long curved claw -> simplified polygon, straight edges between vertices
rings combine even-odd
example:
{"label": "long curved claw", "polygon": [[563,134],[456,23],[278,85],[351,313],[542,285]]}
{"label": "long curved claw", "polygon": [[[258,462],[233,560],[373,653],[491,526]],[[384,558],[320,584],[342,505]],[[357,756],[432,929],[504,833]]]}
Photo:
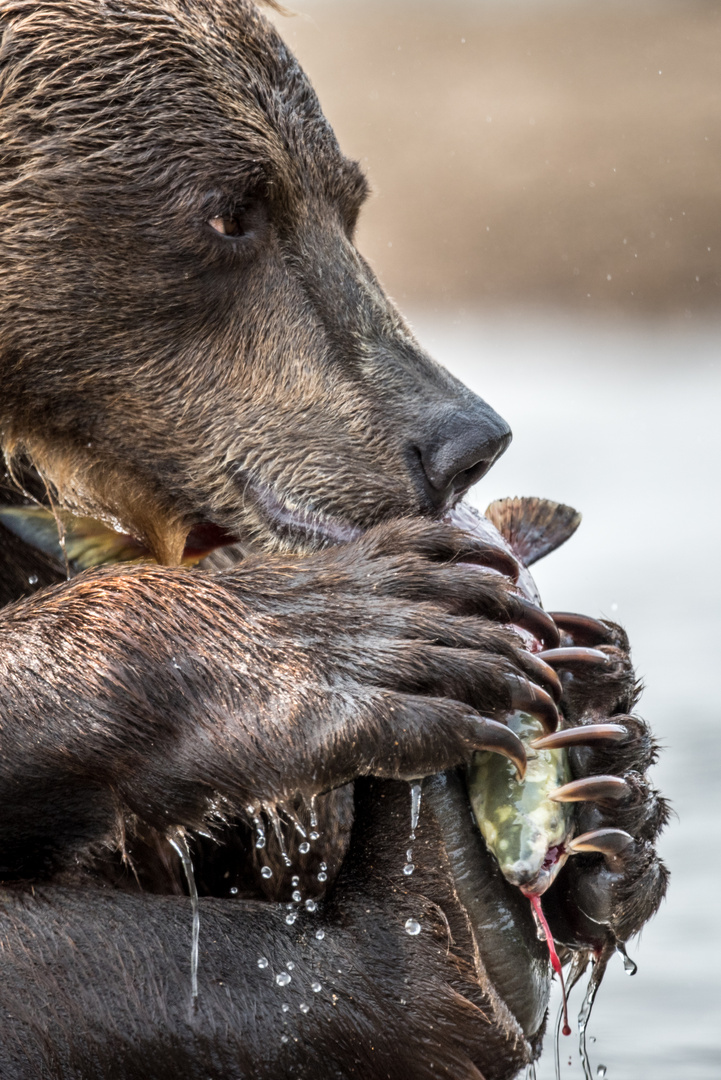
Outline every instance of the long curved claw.
{"label": "long curved claw", "polygon": [[560,787],[549,793],[549,799],[560,802],[569,802],[618,800],[627,797],[631,790],[627,783],[618,777],[610,775],[600,775],[587,777],[572,781]]}
{"label": "long curved claw", "polygon": [[471,554],[464,554],[457,561],[457,565],[470,564],[497,571],[507,577],[515,584],[519,578],[520,568],[518,562],[513,556],[500,549],[491,546],[478,549]]}
{"label": "long curved claw", "polygon": [[543,687],[554,699],[556,703],[560,702],[563,692],[563,688],[559,678],[554,669],[542,658],[543,654],[535,654],[530,652],[525,654],[524,659],[526,666],[533,670],[529,672],[537,683]]}
{"label": "long curved claw", "polygon": [[557,627],[570,635],[577,645],[594,646],[600,644],[611,644],[611,632],[603,623],[589,617],[574,613],[562,612],[549,613]]}
{"label": "long curved claw", "polygon": [[634,841],[633,837],[624,830],[610,827],[593,830],[580,835],[568,842],[567,849],[572,853],[578,853],[597,852],[603,854],[612,864]]}
{"label": "long curved claw", "polygon": [[479,751],[483,750],[500,754],[510,760],[516,769],[519,779],[523,780],[525,776],[527,763],[526,751],[523,742],[508,726],[501,722],[483,717],[478,720],[479,728],[479,734],[478,741],[474,740],[474,749]]}
{"label": "long curved claw", "polygon": [[547,664],[554,668],[593,667],[603,667],[610,663],[611,657],[597,649],[577,646],[545,650],[537,655]]}
{"label": "long curved claw", "polygon": [[634,838],[624,830],[616,828],[603,828],[587,832],[571,840],[567,845],[568,854],[601,853],[604,857],[606,865],[611,872],[617,872],[622,869],[628,849],[634,845]]}
{"label": "long curved claw", "polygon": [[552,750],[564,748],[569,746],[582,745],[599,741],[620,741],[628,736],[628,729],[622,725],[610,723],[599,723],[579,726],[563,729],[534,740],[529,744],[533,750]]}
{"label": "long curved claw", "polygon": [[539,719],[548,733],[553,732],[557,729],[560,719],[557,707],[551,696],[539,687],[524,679],[512,676],[511,691],[511,705],[513,710],[529,713]]}
{"label": "long curved claw", "polygon": [[516,595],[514,599],[518,604],[520,610],[514,613],[513,620],[515,624],[527,630],[537,638],[545,648],[552,649],[560,646],[560,634],[552,617],[540,607],[520,595]]}

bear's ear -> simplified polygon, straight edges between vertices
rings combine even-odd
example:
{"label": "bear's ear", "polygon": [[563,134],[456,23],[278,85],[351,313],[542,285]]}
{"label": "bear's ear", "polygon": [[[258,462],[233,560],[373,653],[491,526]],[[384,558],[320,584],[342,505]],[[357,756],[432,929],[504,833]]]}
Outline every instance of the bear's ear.
{"label": "bear's ear", "polygon": [[552,501],[533,497],[515,497],[495,501],[485,510],[485,515],[504,538],[522,563],[529,566],[562,545],[577,529],[581,521],[581,514],[569,506]]}

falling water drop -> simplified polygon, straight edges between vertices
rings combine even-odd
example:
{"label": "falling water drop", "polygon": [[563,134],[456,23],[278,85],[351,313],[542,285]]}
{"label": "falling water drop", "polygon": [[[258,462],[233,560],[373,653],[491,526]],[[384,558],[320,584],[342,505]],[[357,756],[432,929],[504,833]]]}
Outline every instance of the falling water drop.
{"label": "falling water drop", "polygon": [[233,886],[229,889],[230,895],[234,896],[238,894],[238,888],[239,887]]}
{"label": "falling water drop", "polygon": [[270,866],[263,866],[260,872],[263,879],[269,879],[272,875],[273,872]]}
{"label": "falling water drop", "polygon": [[415,869],[414,863],[406,863],[403,867],[403,874],[406,876],[411,876]]}
{"label": "falling water drop", "polygon": [[297,916],[295,912],[289,912],[285,917],[285,922],[289,925],[293,925],[296,920]]}
{"label": "falling water drop", "polygon": [[310,844],[308,841],[304,841],[304,842],[300,844],[298,849],[301,854],[307,854],[310,850]]}
{"label": "falling water drop", "polygon": [[286,964],[286,968],[290,971],[294,970],[295,965],[293,961],[288,961]]}
{"label": "falling water drop", "polygon": [[301,1003],[299,1007],[301,1012],[306,1015],[310,1010],[310,1006],[309,1005],[305,1003]]}
{"label": "falling water drop", "polygon": [[607,1068],[604,1064],[599,1064],[597,1068],[596,1075],[599,1078],[605,1078],[607,1074]]}
{"label": "falling water drop", "polygon": [[302,899],[302,895],[300,891],[296,889],[292,894],[292,900],[296,903],[300,903]]}
{"label": "falling water drop", "polygon": [[312,913],[317,910],[317,905],[316,901],[312,899],[305,900],[305,905],[306,910]]}
{"label": "falling water drop", "polygon": [[300,880],[299,876],[295,875],[291,878],[291,883],[294,889],[295,888],[299,886]]}
{"label": "falling water drop", "polygon": [[410,918],[405,922],[405,929],[407,933],[411,936],[417,936],[421,931],[421,927],[418,921],[414,919]]}
{"label": "falling water drop", "polygon": [[288,1036],[284,1034],[280,1036],[280,1040],[282,1044],[287,1044],[288,1040]]}
{"label": "falling water drop", "polygon": [[536,1072],[535,1065],[536,1064],[532,1063],[527,1066],[525,1080],[536,1080]]}
{"label": "falling water drop", "polygon": [[325,931],[323,929],[319,929],[315,932],[315,936],[317,940],[321,941],[324,939],[325,935]]}
{"label": "falling water drop", "polygon": [[180,857],[188,887],[191,904],[192,920],[191,949],[191,1011],[197,1010],[198,996],[199,926],[200,928],[198,894],[190,851],[185,833],[182,828],[177,828],[167,835],[170,843]]}
{"label": "falling water drop", "polygon": [[318,831],[312,829],[309,833],[309,840],[314,841],[318,840],[320,835]]}
{"label": "falling water drop", "polygon": [[291,975],[287,972],[281,972],[275,976],[275,981],[277,985],[283,987],[288,985],[291,981]]}
{"label": "falling water drop", "polygon": [[269,966],[269,962],[266,957],[262,957],[257,960],[257,965],[259,969],[265,969]]}
{"label": "falling water drop", "polygon": [[292,861],[288,855],[285,844],[285,838],[283,828],[283,823],[276,810],[265,810],[270,819],[279,849],[285,866],[288,867],[292,866]]}
{"label": "falling water drop", "polygon": [[285,1003],[281,1006],[283,1014],[284,1013],[288,1013],[290,1010],[290,1005],[286,1003]]}
{"label": "falling water drop", "polygon": [[415,833],[418,823],[420,811],[422,788],[421,782],[416,782],[411,785],[411,838],[415,840]]}
{"label": "falling water drop", "polygon": [[579,1013],[577,1022],[579,1037],[579,1052],[585,1080],[594,1080],[589,1059],[586,1042],[586,1036],[588,1024],[605,965],[602,970],[597,962],[592,968],[583,1002]]}
{"label": "falling water drop", "polygon": [[622,956],[624,969],[625,973],[630,976],[634,976],[638,970],[637,964],[628,956],[625,945],[622,943],[618,943],[616,947],[618,953]]}
{"label": "falling water drop", "polygon": [[317,880],[322,883],[326,882],[328,876],[326,872],[322,871],[320,871],[317,875]]}
{"label": "falling water drop", "polygon": [[317,829],[318,824],[316,800],[316,796],[314,794],[310,800],[310,814],[309,818],[311,829]]}
{"label": "falling water drop", "polygon": [[315,993],[317,993],[321,991],[322,987],[320,983],[318,982],[313,982],[311,985],[311,990]]}

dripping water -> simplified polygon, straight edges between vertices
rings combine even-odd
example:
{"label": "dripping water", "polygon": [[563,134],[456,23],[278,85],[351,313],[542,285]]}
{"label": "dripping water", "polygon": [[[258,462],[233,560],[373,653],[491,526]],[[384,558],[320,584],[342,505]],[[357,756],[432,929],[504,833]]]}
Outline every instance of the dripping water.
{"label": "dripping water", "polygon": [[292,861],[287,852],[285,844],[285,839],[281,819],[278,813],[274,810],[266,810],[266,814],[269,816],[284,864],[288,868],[292,866]]}
{"label": "dripping water", "polygon": [[246,812],[252,820],[256,830],[256,837],[255,848],[260,849],[265,848],[266,842],[265,830],[261,819],[254,806],[250,805],[246,807]]}
{"label": "dripping water", "polygon": [[530,1063],[527,1067],[525,1076],[525,1080],[536,1080],[536,1069],[534,1063]]}
{"label": "dripping water", "polygon": [[594,1080],[587,1049],[586,1036],[588,1024],[597,992],[604,975],[609,957],[613,951],[613,947],[609,950],[605,948],[601,955],[593,964],[582,1006],[578,1016],[579,1052],[584,1074],[584,1080]]}
{"label": "dripping water", "polygon": [[192,918],[191,959],[191,1011],[196,1012],[198,1000],[199,931],[200,927],[198,893],[190,851],[185,832],[181,827],[168,834],[169,842],[180,857],[188,887],[191,904]]}
{"label": "dripping water", "polygon": [[616,951],[622,956],[624,969],[625,973],[630,976],[634,976],[638,970],[637,964],[629,957],[624,944],[619,942],[616,946]]}
{"label": "dripping water", "polygon": [[410,845],[415,841],[421,803],[422,787],[420,782],[415,782],[410,785],[411,797],[411,827],[409,839],[409,846],[406,852],[406,862],[403,868],[404,875],[409,876],[413,874],[415,867],[413,863],[413,851]]}

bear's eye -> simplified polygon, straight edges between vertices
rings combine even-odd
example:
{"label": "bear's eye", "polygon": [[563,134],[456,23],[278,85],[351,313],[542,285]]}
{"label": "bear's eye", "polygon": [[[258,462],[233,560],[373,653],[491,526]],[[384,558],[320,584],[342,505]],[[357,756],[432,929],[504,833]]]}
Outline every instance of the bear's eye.
{"label": "bear's eye", "polygon": [[221,217],[210,219],[209,224],[217,233],[227,236],[241,236],[245,232],[240,215]]}
{"label": "bear's eye", "polygon": [[267,202],[261,198],[250,197],[231,209],[229,213],[208,219],[207,223],[215,233],[233,240],[244,238],[252,239],[258,237],[268,220]]}

